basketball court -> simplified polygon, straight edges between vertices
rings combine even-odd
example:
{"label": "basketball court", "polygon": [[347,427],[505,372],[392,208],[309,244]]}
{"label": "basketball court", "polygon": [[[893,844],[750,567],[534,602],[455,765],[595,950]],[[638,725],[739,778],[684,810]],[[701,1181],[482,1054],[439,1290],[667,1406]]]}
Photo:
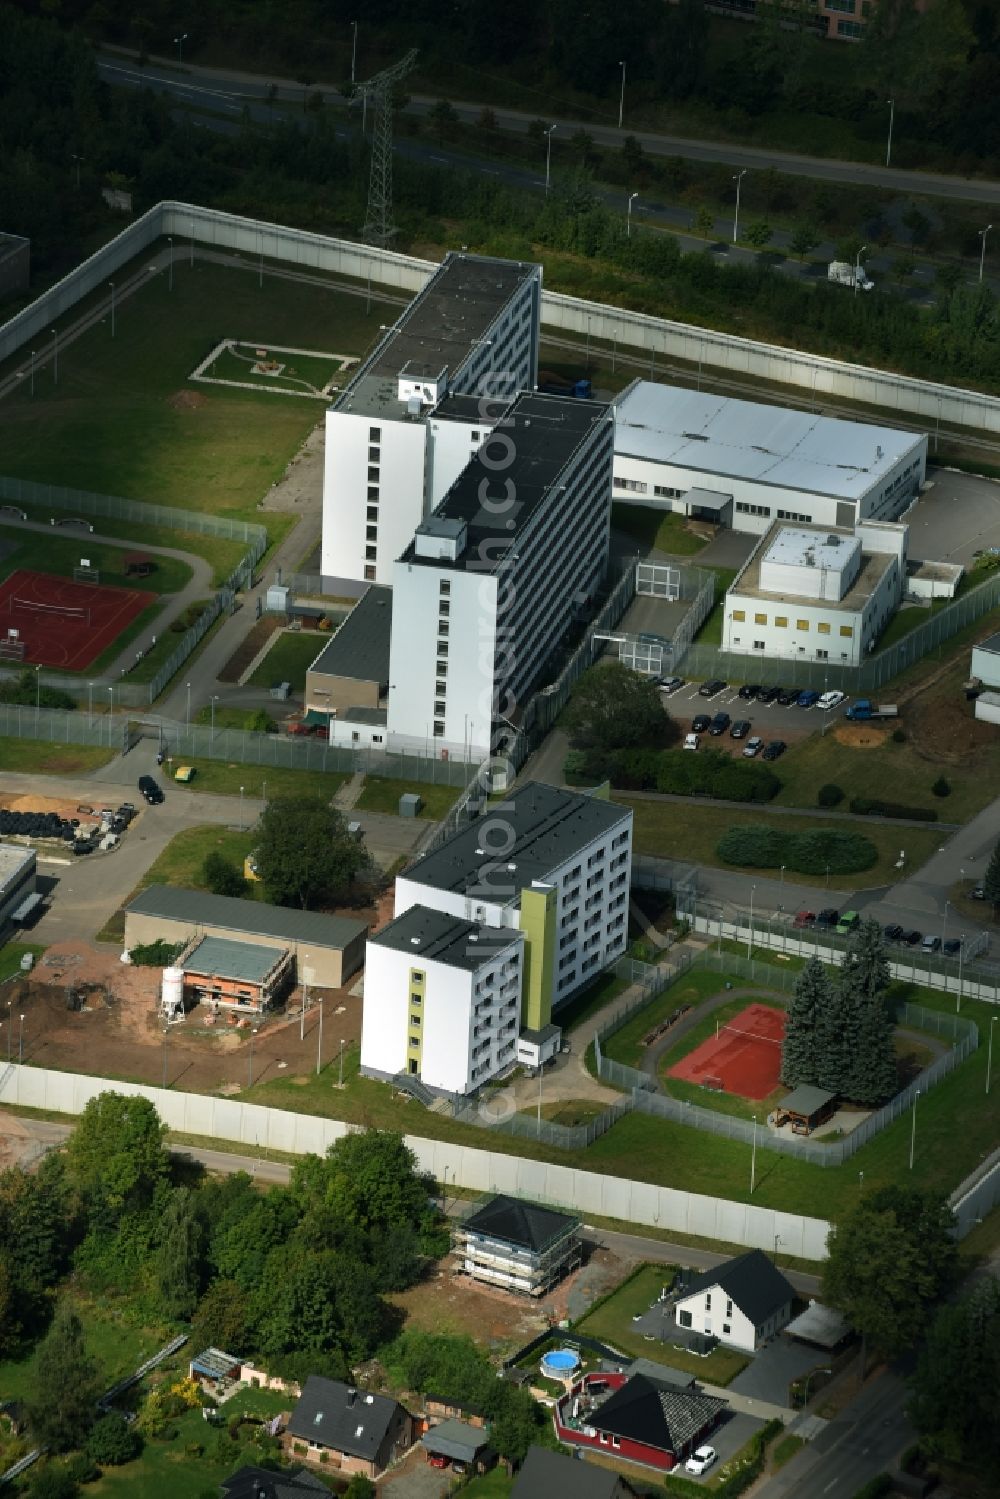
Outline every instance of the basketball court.
{"label": "basketball court", "polygon": [[716,1035],[709,1038],[668,1070],[668,1075],[709,1088],[756,1100],[766,1098],[779,1085],[785,1020],[785,1011],[761,1004],[751,1004],[718,1028]]}
{"label": "basketball court", "polygon": [[[17,570],[0,584],[0,660],[6,663],[21,662],[76,671],[86,670],[146,608],[157,601],[156,593],[101,584],[97,581],[72,580],[27,570]],[[89,570],[91,576],[97,578],[96,570]]]}

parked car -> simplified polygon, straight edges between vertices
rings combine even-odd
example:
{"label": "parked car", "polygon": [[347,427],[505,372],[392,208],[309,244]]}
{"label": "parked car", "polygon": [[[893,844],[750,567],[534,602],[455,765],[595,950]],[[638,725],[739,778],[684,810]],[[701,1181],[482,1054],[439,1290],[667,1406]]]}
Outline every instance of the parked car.
{"label": "parked car", "polygon": [[740,687],[738,695],[741,700],[748,701],[752,701],[758,696],[762,689],[759,684],[746,684]]}
{"label": "parked car", "polygon": [[155,805],[164,802],[164,794],[162,789],[152,776],[144,775],[139,777],[138,784],[138,789],[148,804]]}
{"label": "parked car", "polygon": [[786,742],[779,740],[768,742],[762,754],[762,759],[770,761],[777,759],[782,755],[787,747]]}
{"label": "parked car", "polygon": [[703,683],[699,689],[699,695],[703,697],[709,698],[713,697],[723,690],[727,685],[722,679],[712,679]]}
{"label": "parked car", "polygon": [[751,726],[749,720],[738,720],[732,723],[730,730],[731,737],[736,740],[742,739],[747,737]]}
{"label": "parked car", "polygon": [[815,913],[807,910],[800,910],[796,915],[793,922],[794,929],[802,929],[810,927],[815,923],[816,919]]}
{"label": "parked car", "polygon": [[816,924],[820,926],[831,927],[835,927],[839,920],[839,913],[837,909],[833,908],[824,908],[818,914],[816,918]]}
{"label": "parked car", "polygon": [[979,885],[972,888],[970,892],[970,898],[976,900],[986,900],[984,885]]}
{"label": "parked car", "polygon": [[798,694],[797,703],[796,705],[802,708],[809,708],[815,705],[819,701],[820,695],[816,690],[804,690]]}
{"label": "parked car", "polygon": [[777,702],[783,706],[790,706],[796,703],[800,694],[800,690],[793,687],[780,689],[777,695]]}
{"label": "parked car", "polygon": [[938,952],[941,948],[941,937],[932,934],[924,935],[921,945],[921,951],[927,954],[932,954]]}
{"label": "parked car", "polygon": [[709,714],[698,714],[693,718],[691,727],[693,732],[697,734],[708,731],[711,721]]}
{"label": "parked car", "polygon": [[709,733],[714,736],[721,736],[729,726],[731,721],[729,713],[720,711],[712,718],[709,728]]}
{"label": "parked car", "polygon": [[942,946],[942,951],[945,956],[954,957],[960,954],[962,947],[962,943],[961,939],[952,938],[944,942]]}
{"label": "parked car", "polygon": [[860,916],[856,911],[848,910],[842,914],[837,924],[837,932],[841,935],[848,935],[860,924]]}
{"label": "parked car", "polygon": [[760,736],[753,736],[748,739],[746,744],[743,749],[743,756],[749,758],[754,758],[761,750],[763,746],[763,741]]}
{"label": "parked car", "polygon": [[675,676],[664,679],[660,684],[660,691],[666,694],[670,694],[676,691],[684,685],[684,679]]}
{"label": "parked car", "polygon": [[915,929],[904,933],[902,940],[905,944],[912,947],[916,946],[922,942],[922,933]]}
{"label": "parked car", "polygon": [[896,923],[892,923],[885,926],[883,930],[883,935],[885,940],[893,942],[902,940],[904,934],[904,930],[902,926]]}
{"label": "parked car", "polygon": [[819,698],[817,706],[821,709],[825,711],[831,710],[839,706],[845,700],[845,695],[842,691],[836,690],[830,690],[823,693]]}
{"label": "parked car", "polygon": [[687,1460],[685,1464],[685,1471],[695,1475],[702,1475],[717,1461],[717,1454],[715,1449],[707,1445],[703,1445],[695,1450]]}
{"label": "parked car", "polygon": [[690,732],[685,735],[683,749],[687,751],[697,751],[699,747],[699,734],[694,732]]}
{"label": "parked car", "polygon": [[759,689],[757,696],[757,700],[762,703],[769,704],[778,699],[783,690],[780,686],[764,686]]}
{"label": "parked car", "polygon": [[444,1469],[448,1467],[449,1459],[443,1455],[439,1454],[429,1454],[427,1460],[430,1467],[437,1469]]}

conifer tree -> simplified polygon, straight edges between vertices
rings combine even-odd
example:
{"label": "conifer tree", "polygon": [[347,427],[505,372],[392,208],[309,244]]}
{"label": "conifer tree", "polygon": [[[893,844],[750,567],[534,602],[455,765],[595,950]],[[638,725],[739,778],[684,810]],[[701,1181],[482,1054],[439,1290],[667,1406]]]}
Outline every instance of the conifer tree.
{"label": "conifer tree", "polygon": [[893,1040],[893,1023],[880,996],[869,999],[861,999],[857,1006],[858,1023],[857,1042],[853,1063],[842,1090],[846,1097],[867,1107],[874,1107],[882,1104],[898,1090],[898,1072]]}
{"label": "conifer tree", "polygon": [[891,980],[888,958],[886,954],[884,937],[879,922],[867,917],[860,924],[854,933],[844,959],[842,974],[845,978],[850,973],[852,986],[856,993],[868,999],[885,996]]}
{"label": "conifer tree", "polygon": [[791,1087],[816,1081],[816,1038],[820,1014],[829,1005],[831,998],[831,985],[823,965],[815,958],[811,958],[798,975],[787,1013],[782,1052],[781,1078],[784,1083]]}

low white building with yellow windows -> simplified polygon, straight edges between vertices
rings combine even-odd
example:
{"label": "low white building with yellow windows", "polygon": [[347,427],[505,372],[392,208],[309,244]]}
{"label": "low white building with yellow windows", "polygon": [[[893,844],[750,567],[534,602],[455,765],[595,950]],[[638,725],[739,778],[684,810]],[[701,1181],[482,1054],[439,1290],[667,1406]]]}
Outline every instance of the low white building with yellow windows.
{"label": "low white building with yellow windows", "polygon": [[859,666],[866,658],[902,600],[906,578],[907,526],[892,522],[864,522],[850,529],[821,526],[775,524],[769,529],[734,580],[725,598],[723,649],[730,652],[779,659],[829,662],[839,666]]}

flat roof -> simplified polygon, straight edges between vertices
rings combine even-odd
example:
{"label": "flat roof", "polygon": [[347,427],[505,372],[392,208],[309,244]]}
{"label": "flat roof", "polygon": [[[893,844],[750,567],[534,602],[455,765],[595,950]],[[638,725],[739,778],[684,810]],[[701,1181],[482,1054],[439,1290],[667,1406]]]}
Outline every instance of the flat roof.
{"label": "flat roof", "polygon": [[397,380],[401,373],[431,380],[444,368],[452,381],[519,288],[526,282],[537,277],[539,268],[535,264],[451,251],[362,365],[334,404],[336,410],[396,420],[406,413],[406,402],[399,402]]}
{"label": "flat roof", "polygon": [[494,959],[499,952],[522,940],[520,932],[511,928],[485,927],[418,904],[412,906],[369,939],[375,945],[386,947],[425,961],[434,961],[468,971],[474,971]]}
{"label": "flat roof", "polygon": [[[506,847],[502,860],[479,844],[482,836],[478,820],[455,831],[434,850],[424,855],[402,873],[405,879],[439,889],[476,893],[480,898],[510,904],[522,889],[544,879],[597,838],[632,819],[631,809],[602,799],[536,782],[528,782],[505,795],[502,813]],[[514,878],[497,882],[497,874],[507,872]]]}
{"label": "flat roof", "polygon": [[388,586],[372,585],[353,608],[340,627],[319,653],[309,670],[332,676],[375,682],[381,687],[388,685],[392,606],[392,590]]}
{"label": "flat roof", "polygon": [[383,707],[367,707],[363,705],[349,707],[338,715],[340,721],[350,722],[374,726],[387,725],[387,709]]}
{"label": "flat roof", "polygon": [[[761,587],[760,580],[761,563],[770,556],[770,541],[778,531],[786,528],[784,522],[775,522],[734,580],[727,592],[727,598],[734,596],[796,603],[836,611],[858,613],[875,591],[886,572],[897,558],[895,553],[862,551],[860,568],[849,590],[838,600],[823,598],[791,592],[779,592]],[[829,536],[836,529],[826,526],[809,526],[800,523],[795,529],[802,532],[812,531],[819,538]],[[840,530],[842,536],[853,536],[852,532]]]}
{"label": "flat roof", "polygon": [[834,1348],[850,1334],[851,1329],[846,1319],[837,1311],[816,1301],[811,1301],[808,1307],[788,1324],[785,1331],[792,1336],[828,1349]]}
{"label": "flat roof", "polygon": [[194,928],[210,926],[317,947],[341,950],[367,931],[367,923],[355,919],[276,906],[254,900],[215,895],[204,891],[154,884],[139,892],[126,907],[126,913],[181,922]]}
{"label": "flat roof", "polygon": [[455,1418],[448,1419],[430,1428],[422,1437],[422,1444],[428,1452],[439,1453],[449,1458],[469,1462],[474,1461],[477,1454],[489,1444],[489,1433],[484,1428],[471,1426]]}
{"label": "flat roof", "polygon": [[1000,654],[1000,632],[997,632],[974,644],[972,650],[982,650],[987,652]]}
{"label": "flat roof", "polygon": [[26,865],[36,863],[36,854],[34,849],[21,847],[5,843],[0,843],[0,890],[21,875]]}
{"label": "flat roof", "polygon": [[765,561],[785,566],[842,571],[861,545],[860,537],[843,531],[782,524],[771,541],[764,554]]}
{"label": "flat roof", "polygon": [[[473,425],[481,424],[485,428],[493,427],[497,419],[497,403],[491,398],[485,401],[478,395],[449,392],[433,409],[430,413],[432,420],[457,421]],[[484,403],[489,413],[484,414]]]}
{"label": "flat roof", "polygon": [[[594,423],[605,419],[610,408],[603,402],[527,392],[520,394],[443,497],[428,522],[458,521],[468,525],[467,547],[455,561],[418,556],[412,540],[399,559],[403,563],[464,570],[473,564],[477,572],[494,572],[503,564],[502,545],[514,546],[522,529],[549,493]],[[502,521],[497,518],[496,503],[489,507],[483,503],[484,484],[488,498],[506,493]],[[480,555],[480,543],[489,541],[489,548]]]}
{"label": "flat roof", "polygon": [[777,1106],[780,1110],[801,1115],[807,1118],[811,1117],[836,1099],[836,1093],[825,1090],[813,1085],[801,1084],[779,1101]]}
{"label": "flat roof", "polygon": [[704,473],[743,479],[846,499],[859,499],[906,455],[927,441],[921,434],[646,381],[636,381],[616,402],[615,454],[666,463]]}
{"label": "flat roof", "polygon": [[204,937],[182,961],[184,972],[202,976],[216,976],[242,982],[262,984],[281,959],[279,949],[214,937]]}

